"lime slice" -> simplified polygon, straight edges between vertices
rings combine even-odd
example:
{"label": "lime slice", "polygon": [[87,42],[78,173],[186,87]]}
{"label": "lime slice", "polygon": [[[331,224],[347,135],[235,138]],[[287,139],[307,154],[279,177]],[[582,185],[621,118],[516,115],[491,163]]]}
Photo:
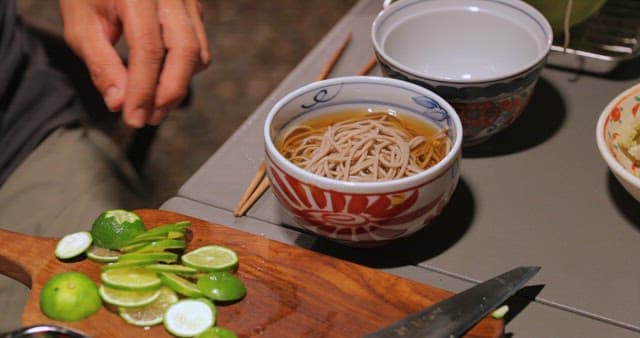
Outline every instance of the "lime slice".
{"label": "lime slice", "polygon": [[107,286],[115,289],[133,291],[145,291],[158,289],[163,284],[157,276],[155,272],[144,268],[145,267],[133,267],[129,268],[111,269],[101,272],[101,281]]}
{"label": "lime slice", "polygon": [[197,286],[205,296],[215,301],[234,301],[243,298],[246,294],[246,288],[243,282],[238,277],[227,271],[220,271],[216,272],[212,272],[198,278],[197,282]]}
{"label": "lime slice", "polygon": [[197,269],[201,271],[213,272],[214,271],[230,271],[235,269],[238,264],[238,256],[234,251],[226,247],[215,245],[207,245],[209,246],[204,246],[191,251],[183,255],[181,259],[183,264]]}
{"label": "lime slice", "polygon": [[126,245],[120,248],[119,247],[119,251],[124,252],[134,252],[139,249],[149,244],[151,242],[147,242],[145,241],[143,242],[137,243],[129,245]]}
{"label": "lime slice", "polygon": [[160,296],[156,300],[148,305],[142,307],[128,308],[122,307],[118,308],[118,312],[123,319],[128,323],[133,325],[145,327],[160,324],[163,320],[167,308],[172,304],[176,303],[179,299],[176,293],[172,290],[165,287],[159,289]]}
{"label": "lime slice", "polygon": [[185,235],[184,232],[178,231],[171,231],[167,233],[167,238],[170,239],[180,239],[184,238]]}
{"label": "lime slice", "polygon": [[160,295],[160,290],[150,291],[127,291],[115,289],[102,285],[99,288],[99,292],[104,302],[121,307],[138,307],[147,305],[155,301]]}
{"label": "lime slice", "polygon": [[133,245],[142,243],[144,244],[148,244],[152,242],[167,239],[167,235],[166,234],[162,235],[144,236],[148,234],[144,233],[142,233],[142,234],[125,243],[123,247],[128,247]]}
{"label": "lime slice", "polygon": [[95,245],[91,245],[86,252],[87,257],[91,260],[99,263],[103,263],[114,262],[118,260],[118,258],[121,254],[121,252],[114,250],[99,247]]}
{"label": "lime slice", "polygon": [[209,305],[202,301],[190,299],[185,299],[172,304],[167,310],[164,317],[164,323],[165,327],[169,332],[178,337],[193,337],[200,334],[214,325],[215,319],[215,313]]}
{"label": "lime slice", "polygon": [[157,272],[164,272],[173,273],[181,275],[194,275],[198,272],[196,269],[182,265],[176,264],[164,264],[159,263],[155,264],[151,264],[144,267],[148,269]]}
{"label": "lime slice", "polygon": [[176,262],[178,258],[177,254],[169,252],[148,252],[146,253],[130,253],[124,254],[119,257],[117,262],[112,263],[105,265],[101,267],[102,271],[113,269],[125,268],[141,266],[144,266],[161,262],[169,263]]}
{"label": "lime slice", "polygon": [[147,244],[140,248],[131,251],[141,253],[144,252],[158,252],[170,249],[183,249],[187,246],[185,240],[181,239],[163,239],[165,240],[155,241]]}
{"label": "lime slice", "polygon": [[77,321],[88,317],[97,312],[102,306],[102,300],[99,294],[97,285],[87,276],[78,272],[64,272],[53,276],[46,282],[40,293],[40,307],[45,315],[52,319],[62,321]]}
{"label": "lime slice", "polygon": [[63,260],[73,258],[80,255],[86,251],[90,246],[92,242],[92,237],[90,233],[85,231],[73,233],[64,236],[57,244],[54,252],[56,257]]}
{"label": "lime slice", "polygon": [[178,258],[177,254],[170,252],[144,252],[142,253],[136,252],[132,253],[126,253],[119,257],[118,262],[143,261],[163,262],[168,263],[176,262]]}
{"label": "lime slice", "polygon": [[143,243],[149,244],[151,242],[163,240],[168,239],[177,239],[184,238],[184,234],[187,228],[190,224],[189,222],[186,222],[187,225],[183,224],[184,223],[169,224],[150,229],[144,232],[139,234],[124,245],[127,247],[132,246],[136,244]]}
{"label": "lime slice", "polygon": [[132,212],[120,209],[106,210],[96,218],[92,225],[91,232],[96,245],[104,248],[113,249],[117,249],[123,246],[138,235],[146,231],[145,227],[139,216]]}
{"label": "lime slice", "polygon": [[167,224],[152,228],[148,230],[144,233],[135,238],[141,238],[159,235],[166,235],[170,232],[177,232],[184,233],[191,223],[187,221],[183,221],[185,222],[180,222],[172,224]]}
{"label": "lime slice", "polygon": [[234,332],[228,329],[218,326],[214,327],[212,327],[204,331],[200,334],[195,337],[196,338],[237,338],[237,337]]}
{"label": "lime slice", "polygon": [[156,261],[152,260],[139,260],[135,261],[131,261],[119,262],[109,263],[100,267],[102,271],[106,271],[114,269],[123,269],[127,268],[144,267],[150,264],[156,263]]}
{"label": "lime slice", "polygon": [[171,273],[163,272],[159,272],[158,276],[165,286],[166,286],[178,293],[188,297],[202,297],[203,295],[199,288],[193,283],[175,274]]}

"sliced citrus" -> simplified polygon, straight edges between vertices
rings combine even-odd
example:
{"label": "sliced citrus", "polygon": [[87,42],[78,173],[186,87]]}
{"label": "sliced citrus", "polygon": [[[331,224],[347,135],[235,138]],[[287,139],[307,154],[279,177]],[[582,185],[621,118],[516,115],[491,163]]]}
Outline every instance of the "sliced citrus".
{"label": "sliced citrus", "polygon": [[119,248],[119,251],[124,252],[134,252],[139,249],[149,244],[151,242],[145,242],[142,242],[129,245],[126,245]]}
{"label": "sliced citrus", "polygon": [[185,235],[184,232],[180,231],[171,231],[167,233],[167,238],[170,239],[179,239],[184,238]]}
{"label": "sliced citrus", "polygon": [[166,286],[178,293],[188,297],[202,297],[203,295],[197,285],[184,278],[172,273],[163,272],[159,272],[158,276],[165,286]]}
{"label": "sliced citrus", "polygon": [[228,329],[219,326],[215,326],[208,329],[204,331],[200,334],[195,337],[196,338],[237,338],[237,337],[234,332]]}
{"label": "sliced citrus", "polygon": [[184,254],[181,258],[183,264],[197,269],[201,271],[205,271],[209,272],[216,271],[230,271],[235,269],[238,264],[238,257],[235,251],[223,246],[213,245],[208,245],[196,249]]}
{"label": "sliced citrus", "polygon": [[140,307],[131,308],[119,307],[118,312],[123,319],[128,323],[133,325],[145,327],[160,324],[163,320],[167,308],[172,304],[176,303],[179,299],[176,293],[172,290],[163,286],[159,291],[160,295],[156,300],[148,305]]}
{"label": "sliced citrus", "polygon": [[147,244],[152,243],[150,242],[157,241],[167,239],[167,235],[165,234],[162,235],[144,236],[148,234],[144,233],[143,233],[142,234],[125,243],[123,247],[128,247],[133,245],[142,243]]}
{"label": "sliced citrus", "polygon": [[166,250],[171,249],[183,249],[186,247],[186,243],[184,239],[165,239],[163,240],[155,241],[145,245],[140,248],[131,251],[141,253],[146,252],[157,252]]}
{"label": "sliced citrus", "polygon": [[106,210],[96,218],[92,225],[91,232],[96,245],[104,248],[113,249],[117,249],[123,246],[138,235],[146,231],[145,227],[139,216],[132,212],[120,209]]}
{"label": "sliced citrus", "polygon": [[121,290],[136,291],[156,290],[163,284],[155,272],[143,267],[132,267],[130,268],[111,269],[101,272],[101,278],[102,282],[109,287]]}
{"label": "sliced citrus", "polygon": [[176,264],[166,264],[159,263],[155,264],[152,264],[145,266],[148,269],[158,272],[166,272],[173,273],[181,275],[194,275],[198,272],[196,269],[182,265]]}
{"label": "sliced citrus", "polygon": [[115,289],[102,285],[99,288],[99,292],[104,302],[121,307],[138,307],[147,305],[155,301],[160,295],[160,290],[148,291],[127,291]]}
{"label": "sliced citrus", "polygon": [[246,294],[246,288],[243,282],[233,274],[227,271],[218,271],[209,273],[198,278],[196,285],[205,296],[215,301],[234,301],[243,298]]}
{"label": "sliced citrus", "polygon": [[189,221],[185,221],[172,224],[167,224],[152,228],[148,230],[144,233],[136,237],[138,238],[143,238],[147,236],[165,235],[172,231],[176,231],[179,232],[184,233],[191,224]]}
{"label": "sliced citrus", "polygon": [[149,261],[162,262],[169,263],[176,262],[178,258],[177,254],[170,252],[142,252],[144,253],[137,252],[132,253],[127,253],[120,256],[118,260],[119,262],[138,261]]}
{"label": "sliced citrus", "polygon": [[95,245],[91,245],[86,252],[87,257],[91,260],[96,262],[103,263],[113,262],[117,261],[119,256],[122,254],[120,251],[104,248],[99,247]]}
{"label": "sliced citrus", "polygon": [[66,235],[57,243],[54,253],[57,258],[64,260],[73,258],[82,254],[89,248],[92,242],[92,237],[90,233],[86,231],[80,231],[82,232],[77,232]]}
{"label": "sliced citrus", "polygon": [[152,264],[157,262],[154,260],[137,260],[135,261],[131,261],[119,262],[119,261],[111,263],[101,266],[101,270],[104,271],[115,269],[119,269],[139,267],[144,267],[147,265]]}
{"label": "sliced citrus", "polygon": [[191,299],[185,299],[172,304],[167,310],[164,317],[164,323],[165,327],[169,332],[178,337],[195,337],[214,325],[215,321],[215,313],[209,305],[202,301]]}
{"label": "sliced citrus", "polygon": [[80,272],[63,272],[53,276],[46,282],[40,293],[40,307],[45,315],[52,319],[62,321],[77,321],[88,317],[97,312],[102,307],[102,301],[96,284],[87,276],[81,273]]}

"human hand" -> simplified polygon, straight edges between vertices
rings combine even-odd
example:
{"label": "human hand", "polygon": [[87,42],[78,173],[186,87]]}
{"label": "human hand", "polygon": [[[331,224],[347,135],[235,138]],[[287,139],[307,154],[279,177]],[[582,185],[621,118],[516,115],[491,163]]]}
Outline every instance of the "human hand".
{"label": "human hand", "polygon": [[[196,0],[60,0],[60,8],[64,25],[64,38],[69,45],[86,63],[95,86],[100,91],[109,110],[122,112],[125,123],[136,128],[147,124],[156,125],[163,121],[169,110],[177,106],[186,95],[191,77],[208,65],[211,58],[201,13],[201,3]],[[129,49],[128,65],[124,65],[114,46],[123,32]]]}

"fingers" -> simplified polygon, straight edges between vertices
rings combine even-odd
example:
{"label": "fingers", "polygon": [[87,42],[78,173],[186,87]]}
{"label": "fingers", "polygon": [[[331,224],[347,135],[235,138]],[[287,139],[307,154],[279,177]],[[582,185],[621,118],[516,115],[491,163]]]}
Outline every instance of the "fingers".
{"label": "fingers", "polygon": [[122,109],[126,85],[127,71],[120,57],[112,45],[120,35],[120,26],[118,20],[109,20],[107,16],[102,16],[106,8],[80,1],[68,0],[60,0],[60,8],[64,24],[64,38],[67,43],[84,61],[96,87],[102,95],[109,110],[116,111]]}
{"label": "fingers", "polygon": [[147,120],[148,124],[159,124],[165,117],[168,111],[178,105],[181,100],[186,96],[191,77],[211,61],[203,25],[198,1],[192,0],[185,1],[179,0],[158,0],[158,15],[162,29],[164,45],[167,50],[155,97],[155,109]]}
{"label": "fingers", "polygon": [[181,0],[158,0],[158,16],[162,29],[164,46],[167,51],[158,84],[155,100],[155,109],[146,122],[154,125],[160,123],[165,116],[167,111],[175,106],[186,94],[190,78],[196,71],[200,62],[200,48],[193,24]]}
{"label": "fingers", "polygon": [[[65,28],[65,40],[84,60],[88,67],[95,85],[102,94],[108,108],[113,111],[121,110],[124,121],[131,127],[142,127],[145,123],[158,124],[164,119],[168,111],[173,108],[185,97],[191,77],[209,64],[211,57],[202,16],[201,3],[197,0],[157,0],[131,1],[125,0],[91,1],[60,0]],[[129,50],[129,64],[125,66],[113,46],[123,30]]]}
{"label": "fingers", "polygon": [[123,108],[123,120],[132,127],[142,127],[152,114],[155,109],[156,90],[165,54],[165,49],[161,33],[158,17],[153,14],[158,13],[157,4],[153,1],[120,1],[118,12],[121,13],[125,36],[129,47],[129,57],[127,83]]}
{"label": "fingers", "polygon": [[211,54],[209,48],[207,36],[203,18],[202,7],[200,1],[196,0],[185,0],[185,6],[189,15],[194,25],[196,35],[200,45],[200,66],[198,72],[204,69],[211,63]]}

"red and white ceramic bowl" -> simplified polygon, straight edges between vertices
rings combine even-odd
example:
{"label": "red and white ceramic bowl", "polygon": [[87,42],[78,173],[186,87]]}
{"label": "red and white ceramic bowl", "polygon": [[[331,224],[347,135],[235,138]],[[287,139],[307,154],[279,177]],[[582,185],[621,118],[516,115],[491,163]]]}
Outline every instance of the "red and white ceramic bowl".
{"label": "red and white ceramic bowl", "polygon": [[640,83],[621,93],[608,104],[603,110],[598,120],[596,130],[596,140],[599,151],[611,171],[620,183],[636,200],[640,201],[640,167],[637,162],[632,160],[624,151],[622,144],[626,143],[625,139],[631,137],[637,132],[640,127]]}
{"label": "red and white ceramic bowl", "polygon": [[[459,118],[454,109],[438,95],[422,87],[404,81],[381,77],[355,76],[337,78],[311,83],[292,92],[277,102],[267,116],[264,129],[267,171],[273,192],[291,220],[300,226],[320,236],[350,245],[376,245],[413,234],[439,215],[448,203],[459,181],[461,156],[462,126]],[[302,115],[338,111],[356,107],[400,110],[423,117],[439,129],[447,128],[452,145],[451,151],[436,165],[421,173],[401,179],[376,182],[349,182],[321,177],[298,167],[285,158],[276,148],[274,142],[276,137],[289,123]]]}

